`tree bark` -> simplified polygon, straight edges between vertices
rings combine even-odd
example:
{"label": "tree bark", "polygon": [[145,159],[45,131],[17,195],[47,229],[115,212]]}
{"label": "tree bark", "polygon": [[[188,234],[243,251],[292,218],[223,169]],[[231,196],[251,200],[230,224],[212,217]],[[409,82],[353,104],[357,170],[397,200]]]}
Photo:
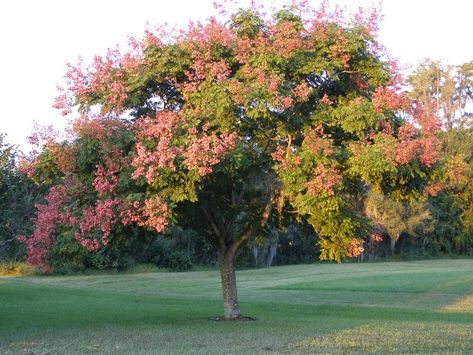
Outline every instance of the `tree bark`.
{"label": "tree bark", "polygon": [[255,241],[254,240],[252,247],[252,253],[254,257],[255,265],[256,268],[258,265],[258,261],[259,249]]}
{"label": "tree bark", "polygon": [[250,227],[241,237],[240,239],[236,240],[231,243],[224,246],[225,242],[221,244],[220,255],[220,268],[224,306],[224,320],[236,320],[246,318],[241,316],[237,293],[236,277],[235,270],[235,260],[239,247],[248,240],[253,231],[254,230]]}
{"label": "tree bark", "polygon": [[[239,248],[243,243],[247,242],[254,231],[253,226],[250,226],[242,236],[239,239],[232,241],[228,245],[221,233],[217,233],[219,236],[219,247],[220,269],[222,287],[224,306],[224,320],[240,320],[244,319],[249,320],[254,320],[250,317],[243,317],[240,312],[240,307],[238,301],[235,268],[235,259]],[[272,201],[273,197],[272,195],[265,208],[260,223],[261,227],[265,224],[269,217],[272,207]]]}
{"label": "tree bark", "polygon": [[221,262],[220,269],[222,286],[224,306],[224,320],[238,320],[241,316],[237,293],[236,279],[234,263],[235,254],[236,250],[232,253],[227,250],[221,258]]}
{"label": "tree bark", "polygon": [[397,239],[391,238],[391,242],[390,240],[391,244],[390,242],[391,255],[394,255],[396,242],[397,242]]}
{"label": "tree bark", "polygon": [[271,267],[273,260],[276,255],[277,251],[277,243],[271,243],[269,247],[269,253],[267,261],[267,267]]}

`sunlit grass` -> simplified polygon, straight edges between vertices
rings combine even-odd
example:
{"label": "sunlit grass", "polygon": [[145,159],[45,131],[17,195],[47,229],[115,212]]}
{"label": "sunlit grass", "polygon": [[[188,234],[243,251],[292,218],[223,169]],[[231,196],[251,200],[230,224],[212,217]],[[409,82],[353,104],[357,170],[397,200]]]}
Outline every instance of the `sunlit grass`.
{"label": "sunlit grass", "polygon": [[435,352],[439,353],[446,352],[460,352],[469,353],[473,352],[473,329],[471,325],[446,324],[438,323],[402,322],[380,322],[342,330],[332,334],[306,339],[292,345],[294,352],[323,353],[413,353],[423,354]]}
{"label": "sunlit grass", "polygon": [[175,273],[166,272],[135,274],[6,278],[0,279],[0,354],[72,354],[81,353],[113,354],[118,353],[208,354],[370,353],[473,353],[473,316],[471,307],[473,298],[473,260],[439,260],[398,263],[336,264],[316,264],[241,271],[237,273],[242,313],[259,318],[256,322],[214,322],[207,318],[222,314],[220,281],[218,271]]}
{"label": "sunlit grass", "polygon": [[473,315],[473,295],[470,295],[463,297],[456,301],[443,307],[443,310],[450,312],[465,313],[469,313]]}

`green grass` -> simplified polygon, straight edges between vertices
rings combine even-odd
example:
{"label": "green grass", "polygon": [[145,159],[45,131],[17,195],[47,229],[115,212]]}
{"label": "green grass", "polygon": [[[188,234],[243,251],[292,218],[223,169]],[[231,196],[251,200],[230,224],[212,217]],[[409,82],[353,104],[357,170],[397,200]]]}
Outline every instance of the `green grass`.
{"label": "green grass", "polygon": [[221,314],[221,294],[218,271],[109,275],[0,278],[0,354],[53,354],[100,353],[221,354],[390,353],[473,353],[473,260],[431,260],[427,261],[356,264],[316,264],[241,271],[237,273],[242,313],[259,318],[254,322],[215,322],[207,319]]}

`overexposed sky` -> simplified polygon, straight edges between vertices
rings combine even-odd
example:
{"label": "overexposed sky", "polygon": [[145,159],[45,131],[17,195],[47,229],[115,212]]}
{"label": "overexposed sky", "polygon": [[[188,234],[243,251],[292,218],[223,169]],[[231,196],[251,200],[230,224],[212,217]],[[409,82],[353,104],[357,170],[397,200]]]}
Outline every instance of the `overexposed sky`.
{"label": "overexposed sky", "polygon": [[[64,118],[51,107],[56,93],[56,85],[62,82],[67,62],[75,63],[80,54],[87,64],[95,54],[104,54],[107,48],[119,43],[126,44],[128,35],[141,37],[147,22],[154,24],[166,22],[183,26],[191,19],[203,19],[215,13],[212,4],[213,0],[132,0],[1,0],[0,8],[0,133],[7,133],[7,141],[27,151],[26,137],[33,130],[33,121],[62,129],[66,123]],[[384,19],[380,27],[380,39],[391,56],[399,59],[403,65],[414,65],[424,58],[439,59],[454,65],[473,60],[471,19],[473,7],[473,0],[383,0]],[[379,0],[331,0],[330,3],[354,8],[379,4]],[[269,0],[255,0],[269,5],[274,2]],[[241,0],[228,2],[246,4],[250,2]],[[310,0],[316,7],[320,0]]]}

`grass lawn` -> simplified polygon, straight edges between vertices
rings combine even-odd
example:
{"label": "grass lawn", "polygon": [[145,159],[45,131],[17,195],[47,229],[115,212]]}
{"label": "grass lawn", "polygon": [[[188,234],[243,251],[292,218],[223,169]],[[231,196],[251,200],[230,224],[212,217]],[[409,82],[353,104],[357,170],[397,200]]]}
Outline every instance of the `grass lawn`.
{"label": "grass lawn", "polygon": [[215,322],[207,319],[222,314],[221,295],[218,271],[91,276],[0,278],[0,354],[141,353],[176,354],[220,354],[379,353],[473,353],[473,260],[435,260],[426,261],[353,264],[321,264],[278,267],[237,272],[240,302],[243,314],[258,317],[256,322]]}

